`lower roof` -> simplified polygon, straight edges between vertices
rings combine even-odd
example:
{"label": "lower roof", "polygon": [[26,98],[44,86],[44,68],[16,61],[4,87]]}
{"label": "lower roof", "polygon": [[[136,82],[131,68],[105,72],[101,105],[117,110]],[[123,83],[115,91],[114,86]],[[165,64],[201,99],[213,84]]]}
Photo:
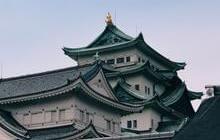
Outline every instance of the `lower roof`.
{"label": "lower roof", "polygon": [[24,140],[29,138],[29,136],[27,134],[27,130],[21,125],[12,117],[11,113],[0,109],[0,127],[2,128],[9,133],[15,137],[20,139],[24,139]]}
{"label": "lower roof", "polygon": [[217,97],[212,97],[203,101],[195,115],[193,119],[175,136],[174,140],[219,140],[220,138],[220,120],[219,122],[220,114],[220,110],[219,112],[220,106],[220,96],[215,96]]}
{"label": "lower roof", "polygon": [[97,131],[91,121],[87,126],[82,129],[80,129],[76,128],[74,124],[69,125],[65,126],[54,127],[50,128],[39,129],[33,130],[29,130],[29,133],[31,140],[60,140],[79,139],[96,138],[103,137],[102,134],[101,134]]}

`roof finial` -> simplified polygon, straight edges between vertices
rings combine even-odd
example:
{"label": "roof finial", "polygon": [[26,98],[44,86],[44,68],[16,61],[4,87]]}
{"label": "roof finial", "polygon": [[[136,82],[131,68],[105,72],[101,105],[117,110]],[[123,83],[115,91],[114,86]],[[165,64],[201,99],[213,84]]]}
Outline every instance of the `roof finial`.
{"label": "roof finial", "polygon": [[95,52],[97,53],[94,55],[95,62],[96,61],[100,60],[99,52]]}
{"label": "roof finial", "polygon": [[112,25],[113,24],[112,19],[112,17],[110,13],[108,11],[108,14],[107,14],[105,22],[108,24],[106,25]]}

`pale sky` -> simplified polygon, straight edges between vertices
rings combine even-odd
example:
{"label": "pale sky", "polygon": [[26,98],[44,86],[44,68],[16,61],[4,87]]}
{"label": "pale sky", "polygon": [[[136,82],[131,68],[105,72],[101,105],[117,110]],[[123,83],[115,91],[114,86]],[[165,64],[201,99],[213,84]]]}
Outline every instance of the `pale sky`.
{"label": "pale sky", "polygon": [[75,65],[74,61],[64,55],[61,49],[63,46],[70,47],[83,47],[92,41],[102,32],[105,27],[105,17],[107,12],[111,12],[113,17],[113,22],[122,30],[126,33],[134,37],[140,32],[142,32],[147,43],[156,50],[172,60],[187,63],[185,70],[181,71],[180,75],[190,89],[197,91],[204,91],[205,84],[220,84],[220,65],[218,62],[220,58],[219,52],[220,48],[220,2],[212,0],[185,0],[183,1],[165,0],[86,0],[20,0],[0,0],[0,62],[2,66],[2,72],[3,78],[29,74],[67,67]]}

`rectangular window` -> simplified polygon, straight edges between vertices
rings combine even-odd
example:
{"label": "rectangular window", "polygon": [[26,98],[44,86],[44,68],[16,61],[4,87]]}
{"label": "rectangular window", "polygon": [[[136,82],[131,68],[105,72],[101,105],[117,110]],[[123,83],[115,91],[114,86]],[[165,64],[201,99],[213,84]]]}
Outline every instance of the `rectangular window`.
{"label": "rectangular window", "polygon": [[115,59],[109,59],[108,61],[107,59],[107,64],[114,64],[115,63]]}
{"label": "rectangular window", "polygon": [[113,132],[116,132],[116,123],[114,122],[112,123],[113,127]]}
{"label": "rectangular window", "polygon": [[69,120],[73,119],[73,109],[69,108],[68,108],[66,109],[65,110],[65,120]]}
{"label": "rectangular window", "polygon": [[89,113],[87,111],[86,116],[86,122],[89,122]]}
{"label": "rectangular window", "polygon": [[107,129],[106,127],[107,130],[111,130],[111,121],[110,120],[106,120],[106,125]]}
{"label": "rectangular window", "polygon": [[137,120],[133,120],[133,128],[137,128]]}
{"label": "rectangular window", "polygon": [[66,110],[65,109],[61,109],[60,111],[59,109],[59,119],[60,121],[64,121],[65,119],[65,112]]}
{"label": "rectangular window", "polygon": [[28,113],[27,113],[23,115],[23,122],[25,125],[30,124],[30,118]]}
{"label": "rectangular window", "polygon": [[135,88],[136,90],[140,90],[140,86],[137,84],[136,83]]}
{"label": "rectangular window", "polygon": [[148,88],[149,87],[145,86],[145,93],[148,94],[150,94],[148,92]]}
{"label": "rectangular window", "polygon": [[44,116],[46,117],[44,119],[46,123],[51,122],[56,122],[56,110],[52,110],[54,111],[46,111]]}
{"label": "rectangular window", "polygon": [[52,110],[54,111],[51,111],[51,122],[56,122],[57,121],[56,117],[57,119],[57,114],[56,110]]}
{"label": "rectangular window", "polygon": [[124,63],[124,58],[122,56],[121,58],[117,58],[117,63]]}
{"label": "rectangular window", "polygon": [[31,116],[31,123],[34,124],[38,124],[43,122],[43,116],[42,112],[38,112],[36,113],[32,113]]}
{"label": "rectangular window", "polygon": [[148,94],[150,94],[150,88],[148,88]]}
{"label": "rectangular window", "polygon": [[83,122],[84,122],[84,111],[80,110],[80,121]]}
{"label": "rectangular window", "polygon": [[141,62],[141,58],[139,56],[138,58],[138,62],[140,63]]}
{"label": "rectangular window", "polygon": [[132,126],[132,121],[127,121],[127,128],[131,128]]}
{"label": "rectangular window", "polygon": [[151,120],[151,128],[153,128],[154,124],[154,120],[152,118]]}
{"label": "rectangular window", "polygon": [[131,58],[130,60],[130,56],[129,56],[127,57],[126,58],[126,62],[130,62]]}

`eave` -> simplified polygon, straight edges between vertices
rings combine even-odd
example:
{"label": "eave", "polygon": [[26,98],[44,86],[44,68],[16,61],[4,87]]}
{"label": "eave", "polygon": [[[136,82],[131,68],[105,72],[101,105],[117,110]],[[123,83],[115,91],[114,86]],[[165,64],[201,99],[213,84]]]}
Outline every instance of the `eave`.
{"label": "eave", "polygon": [[145,108],[150,108],[148,107],[154,108],[154,109],[159,111],[161,113],[167,116],[168,115],[174,117],[178,119],[187,118],[187,117],[186,115],[179,112],[168,106],[167,106],[160,101],[157,101],[159,100],[155,98],[153,99],[152,100],[145,103]]}
{"label": "eave", "polygon": [[138,112],[142,110],[143,108],[143,106],[137,105],[125,104],[117,102],[100,94],[96,92],[86,84],[81,75],[79,75],[79,77],[73,81],[65,85],[58,88],[52,90],[39,92],[35,93],[28,94],[23,96],[20,96],[9,98],[0,99],[0,104],[12,104],[16,103],[29,101],[36,100],[40,100],[40,99],[52,97],[64,94],[76,93],[74,92],[75,90],[82,91],[86,95],[93,98],[95,100],[119,110],[126,112]]}
{"label": "eave", "polygon": [[110,73],[111,69],[108,69],[109,72],[106,73],[106,77],[110,78],[112,77],[116,77],[122,75],[127,75],[137,73],[144,73],[142,74],[147,75],[147,77],[152,79],[157,83],[162,83],[166,85],[170,86],[170,78],[168,78],[160,73],[151,69],[150,66],[150,64],[148,60],[147,62],[135,65],[135,67],[129,69],[123,70],[117,69],[117,72],[116,70],[112,70],[112,73],[111,71]]}
{"label": "eave", "polygon": [[173,71],[178,71],[176,70],[184,69],[186,63],[184,63],[174,62],[165,57],[149,46],[144,40],[142,33],[140,33],[137,37],[129,41],[120,43],[113,44],[101,46],[93,48],[84,47],[82,48],[68,48],[64,47],[63,50],[65,54],[75,59],[80,56],[93,55],[97,52],[102,53],[102,52],[113,51],[119,50],[125,48],[135,47],[143,52],[148,56],[150,56],[158,61],[163,64],[170,67]]}
{"label": "eave", "polygon": [[135,91],[132,89],[130,89],[132,88],[127,85],[125,84],[127,83],[123,83],[126,81],[123,82],[121,79],[119,82],[118,81],[116,86],[119,86],[123,89],[130,95],[140,100],[147,100],[148,98],[147,97],[142,94],[144,93],[138,93],[141,91]]}
{"label": "eave", "polygon": [[[0,127],[4,129],[11,134],[18,138],[26,140],[30,138],[28,134],[28,131],[22,126],[12,117],[10,112],[5,112],[7,111],[0,110],[1,111],[0,120]],[[6,115],[3,115],[4,114]]]}
{"label": "eave", "polygon": [[77,139],[81,139],[86,137],[86,136],[90,134],[91,135],[92,133],[92,137],[95,138],[99,138],[103,137],[95,128],[91,120],[90,122],[85,128],[72,133],[73,134],[67,134],[69,135],[62,136],[58,138],[53,139],[56,140],[62,140]]}
{"label": "eave", "polygon": [[189,90],[187,90],[187,95],[189,96],[190,100],[201,99],[202,95],[203,97],[203,92],[196,92]]}
{"label": "eave", "polygon": [[91,48],[98,47],[97,45],[100,40],[102,39],[105,34],[109,33],[114,35],[124,40],[125,41],[129,41],[133,39],[132,37],[126,34],[116,27],[115,25],[111,24],[107,24],[107,25],[102,33],[93,41],[87,46],[85,47],[87,48]]}

